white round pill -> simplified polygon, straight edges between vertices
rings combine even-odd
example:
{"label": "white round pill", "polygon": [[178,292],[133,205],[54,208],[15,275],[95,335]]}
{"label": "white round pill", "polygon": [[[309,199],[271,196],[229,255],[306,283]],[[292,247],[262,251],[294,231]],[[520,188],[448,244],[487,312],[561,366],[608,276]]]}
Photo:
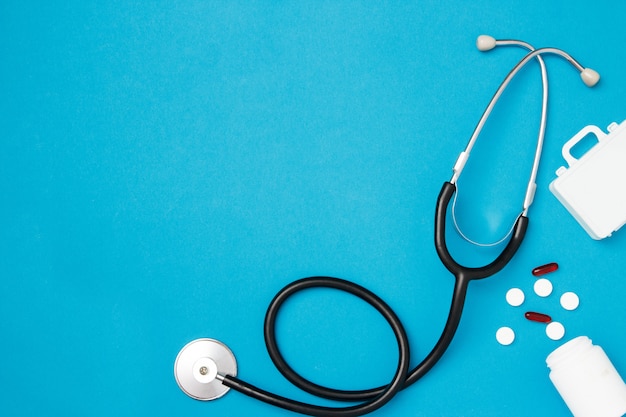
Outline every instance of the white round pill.
{"label": "white round pill", "polygon": [[563,337],[565,333],[565,329],[563,325],[561,323],[553,321],[546,326],[546,333],[549,338],[553,340],[559,340]]}
{"label": "white round pill", "polygon": [[537,280],[534,285],[534,290],[537,295],[541,297],[545,297],[549,296],[552,292],[553,288],[552,283],[547,279],[543,278]]}
{"label": "white round pill", "polygon": [[509,327],[502,327],[497,330],[496,335],[496,340],[502,345],[506,346],[512,344],[515,338],[515,334],[513,330]]}
{"label": "white round pill", "polygon": [[572,292],[566,292],[561,296],[560,301],[561,306],[565,309],[569,311],[575,310],[579,305],[579,298],[576,293]]}
{"label": "white round pill", "polygon": [[510,305],[515,307],[519,306],[524,302],[525,298],[524,292],[521,289],[517,288],[512,288],[507,291],[506,296],[506,300]]}

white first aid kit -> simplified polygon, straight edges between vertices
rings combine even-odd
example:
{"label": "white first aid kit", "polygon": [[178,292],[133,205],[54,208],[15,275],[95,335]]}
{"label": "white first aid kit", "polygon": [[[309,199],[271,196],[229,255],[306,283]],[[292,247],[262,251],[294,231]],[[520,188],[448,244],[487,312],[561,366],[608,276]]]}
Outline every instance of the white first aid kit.
{"label": "white first aid kit", "polygon": [[[598,126],[588,125],[566,142],[562,149],[562,154],[568,165],[557,170],[557,178],[549,184],[549,189],[567,209],[592,238],[598,240],[608,237],[626,223],[626,121],[619,124],[613,123],[608,126],[606,135]],[[579,159],[574,158],[570,152],[572,147],[590,135],[596,136],[598,142]]]}

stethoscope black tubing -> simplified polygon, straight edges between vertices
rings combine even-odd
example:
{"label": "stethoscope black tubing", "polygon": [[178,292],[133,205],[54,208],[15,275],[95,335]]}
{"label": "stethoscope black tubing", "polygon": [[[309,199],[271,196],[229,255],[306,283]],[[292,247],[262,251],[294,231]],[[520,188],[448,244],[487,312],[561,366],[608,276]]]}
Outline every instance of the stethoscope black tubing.
{"label": "stethoscope black tubing", "polygon": [[351,417],[358,416],[375,411],[387,403],[403,388],[410,363],[410,351],[408,339],[406,332],[400,320],[390,307],[381,299],[372,292],[357,284],[342,279],[330,277],[311,277],[298,280],[286,286],[274,297],[267,311],[264,329],[268,351],[279,371],[295,384],[306,391],[316,393],[321,390],[325,394],[319,396],[342,401],[352,401],[351,391],[343,391],[330,389],[311,383],[297,374],[284,360],[277,346],[275,334],[275,322],[279,309],[288,298],[297,292],[307,289],[321,287],[337,289],[350,293],[362,299],[378,310],[389,324],[396,338],[399,354],[397,367],[392,381],[381,389],[379,393],[370,392],[364,397],[359,396],[355,401],[367,399],[364,403],[346,407],[329,407],[307,404],[280,396],[263,390],[229,375],[225,376],[222,383],[244,394],[272,405],[303,414],[315,416],[344,417]]}
{"label": "stethoscope black tubing", "polygon": [[445,182],[441,190],[437,201],[435,221],[435,245],[439,258],[447,269],[455,276],[457,280],[474,280],[486,278],[494,275],[507,265],[519,248],[525,235],[528,225],[528,218],[521,214],[517,219],[510,238],[506,246],[497,258],[489,264],[481,267],[468,267],[460,265],[456,262],[448,251],[445,236],[447,211],[450,201],[456,190],[456,186],[450,182]]}
{"label": "stethoscope black tubing", "polygon": [[[413,384],[426,374],[441,358],[451,343],[460,322],[469,282],[496,274],[507,264],[519,248],[527,230],[528,218],[522,215],[517,219],[511,238],[501,254],[492,262],[486,266],[473,268],[460,265],[452,257],[447,248],[445,235],[447,210],[452,196],[456,191],[456,186],[449,182],[445,182],[438,196],[435,217],[435,244],[438,255],[445,266],[456,277],[450,309],[442,334],[431,351],[416,367],[409,371],[410,361],[410,351],[408,339],[402,323],[390,307],[381,299],[373,293],[360,285],[342,279],[330,277],[309,277],[292,282],[279,291],[270,304],[265,317],[264,330],[265,342],[271,359],[283,376],[300,389],[319,397],[333,400],[361,403],[346,407],[327,407],[303,403],[277,395],[261,389],[230,375],[225,375],[221,383],[253,398],[284,409],[307,415],[335,417],[352,417],[364,415],[380,408],[401,390]],[[392,328],[398,345],[399,354],[397,367],[392,381],[387,385],[365,390],[340,390],[322,386],[307,380],[290,367],[279,350],[275,330],[276,318],[281,307],[286,300],[297,292],[316,287],[331,288],[347,292],[361,298],[378,310]]]}

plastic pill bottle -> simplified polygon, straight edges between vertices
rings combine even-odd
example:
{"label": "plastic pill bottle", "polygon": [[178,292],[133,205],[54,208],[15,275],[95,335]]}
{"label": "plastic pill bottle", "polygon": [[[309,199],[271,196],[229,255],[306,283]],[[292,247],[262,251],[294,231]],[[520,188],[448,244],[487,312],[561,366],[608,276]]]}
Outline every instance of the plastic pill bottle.
{"label": "plastic pill bottle", "polygon": [[552,382],[572,413],[576,417],[621,417],[626,415],[626,385],[602,348],[596,345],[586,336],[580,336],[564,344],[548,355],[546,362],[551,371],[549,375]]}

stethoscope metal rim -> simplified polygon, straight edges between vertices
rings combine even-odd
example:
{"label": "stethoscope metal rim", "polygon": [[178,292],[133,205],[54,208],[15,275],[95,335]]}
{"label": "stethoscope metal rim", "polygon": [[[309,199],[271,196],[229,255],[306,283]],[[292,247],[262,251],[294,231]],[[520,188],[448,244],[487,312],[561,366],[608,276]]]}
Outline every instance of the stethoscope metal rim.
{"label": "stethoscope metal rim", "polygon": [[237,365],[235,357],[231,350],[224,344],[214,339],[206,338],[200,338],[190,342],[183,347],[178,354],[174,366],[174,375],[179,388],[187,395],[197,400],[206,401],[217,399],[226,394],[231,389],[222,384],[221,380],[224,375],[237,375]]}

